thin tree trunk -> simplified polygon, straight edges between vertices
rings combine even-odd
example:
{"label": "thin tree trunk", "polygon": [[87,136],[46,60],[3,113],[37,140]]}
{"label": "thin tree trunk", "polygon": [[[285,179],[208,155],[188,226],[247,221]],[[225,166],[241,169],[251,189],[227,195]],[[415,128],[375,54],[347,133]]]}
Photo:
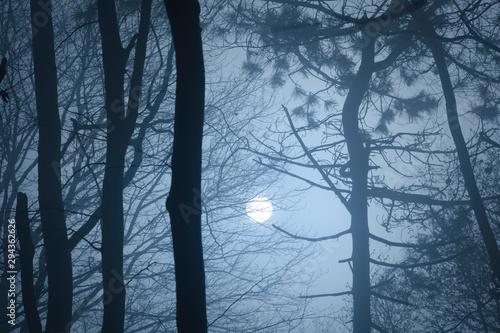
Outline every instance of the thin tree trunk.
{"label": "thin tree trunk", "polygon": [[[471,206],[474,212],[490,261],[490,266],[495,276],[497,285],[500,285],[500,251],[490,224],[477,184],[470,160],[470,156],[462,132],[457,111],[457,106],[453,86],[450,77],[445,58],[445,52],[442,45],[439,41],[437,34],[432,24],[423,9],[412,12],[413,19],[418,22],[424,36],[424,40],[430,49],[434,58],[440,79],[445,99],[447,114],[447,120],[454,143],[456,147],[461,171],[463,176],[466,189],[471,199]],[[411,6],[408,1],[404,1],[406,6]]]}
{"label": "thin tree trunk", "polygon": [[[161,92],[155,98],[153,104],[147,107],[150,113],[143,120],[138,135],[138,140],[137,144],[139,148],[136,151],[133,159],[128,170],[124,174],[123,185],[123,189],[125,189],[134,177],[142,161],[143,156],[141,147],[146,133],[147,128],[149,128],[150,123],[154,120],[167,93],[167,88],[170,77],[172,73],[173,65],[173,46],[168,53],[165,73],[162,84]],[[101,217],[101,206],[99,206],[91,215],[87,221],[69,238],[69,246],[72,251],[77,245],[97,224]]]}
{"label": "thin tree trunk", "polygon": [[36,299],[34,290],[33,269],[34,246],[33,245],[31,235],[31,230],[29,226],[28,209],[27,198],[26,194],[19,192],[17,195],[16,222],[18,229],[18,237],[20,245],[21,280],[22,296],[26,322],[30,333],[42,333],[42,328],[39,315],[36,304]]}
{"label": "thin tree trunk", "polygon": [[352,289],[353,299],[353,333],[369,333],[371,329],[370,292],[370,268],[369,235],[367,208],[367,180],[369,153],[369,147],[365,148],[359,127],[359,110],[363,97],[367,90],[373,72],[375,40],[372,38],[366,46],[362,48],[362,58],[360,66],[344,103],[342,114],[342,123],[350,160],[350,174],[352,181],[351,197],[348,202],[348,208],[351,215],[351,228],[353,247],[352,255],[353,271],[353,285]]}
{"label": "thin tree trunk", "polygon": [[180,333],[193,332],[202,333],[207,331],[205,288],[205,280],[201,231],[201,207],[200,200],[203,122],[204,118],[204,66],[200,25],[199,20],[200,7],[197,0],[164,0],[171,27],[176,56],[177,74],[174,134],[172,162],[172,184],[166,204],[170,217],[173,241],[176,283],[177,309],[177,328]]}
{"label": "thin tree trunk", "polygon": [[107,136],[106,163],[103,185],[102,206],[102,247],[103,299],[104,309],[102,333],[122,333],[124,329],[125,307],[125,289],[123,273],[123,250],[124,228],[123,205],[123,177],[126,151],[135,127],[138,111],[139,100],[142,89],[142,78],[150,19],[151,7],[151,0],[143,0],[141,4],[141,14],[137,39],[133,70],[130,87],[129,100],[125,113],[124,88],[124,77],[127,58],[133,46],[132,41],[126,49],[122,47],[116,10],[114,1],[98,0],[98,20],[101,33],[105,82],[105,107],[108,121]]}
{"label": "thin tree trunk", "polygon": [[37,0],[31,0],[32,32],[36,102],[39,133],[38,158],[38,175],[39,199],[41,222],[47,261],[48,287],[48,310],[46,326],[46,332],[68,332],[71,324],[73,285],[72,281],[72,269],[71,256],[68,245],[67,232],[61,188],[60,162],[61,156],[61,127],[58,108],[57,75],[55,59],[52,17],[52,10],[50,2],[45,3]]}

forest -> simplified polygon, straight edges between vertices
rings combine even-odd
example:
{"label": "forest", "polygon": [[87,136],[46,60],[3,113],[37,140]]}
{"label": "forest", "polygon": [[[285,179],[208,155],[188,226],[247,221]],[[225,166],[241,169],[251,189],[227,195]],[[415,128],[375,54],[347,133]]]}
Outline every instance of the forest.
{"label": "forest", "polygon": [[60,0],[0,1],[0,310],[0,333],[246,332],[345,333],[500,333],[500,1],[469,0]]}

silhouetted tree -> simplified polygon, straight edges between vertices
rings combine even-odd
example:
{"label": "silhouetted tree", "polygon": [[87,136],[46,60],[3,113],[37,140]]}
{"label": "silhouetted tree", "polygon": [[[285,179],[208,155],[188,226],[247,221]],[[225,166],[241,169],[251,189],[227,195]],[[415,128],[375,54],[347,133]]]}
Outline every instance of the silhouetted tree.
{"label": "silhouetted tree", "polygon": [[[486,212],[484,204],[477,184],[472,166],[469,152],[463,135],[457,110],[457,102],[455,96],[454,89],[445,59],[445,51],[433,26],[433,25],[424,9],[420,8],[412,12],[413,17],[417,23],[422,34],[424,43],[428,46],[432,53],[441,83],[442,89],[446,104],[446,113],[448,125],[456,148],[461,170],[467,191],[471,199],[471,206],[474,212],[489,258],[491,268],[495,276],[496,284],[500,287],[500,251]],[[407,8],[413,8],[415,4],[406,0],[403,2]]]}
{"label": "silhouetted tree", "polygon": [[[48,310],[46,326],[46,333],[69,331],[71,323],[73,286],[71,254],[68,244],[67,231],[61,187],[60,163],[61,159],[61,124],[59,115],[57,70],[55,58],[52,16],[52,8],[50,3],[46,4],[40,1],[31,0],[32,36],[37,120],[39,132],[38,147],[38,184],[40,213],[46,258],[48,285]],[[39,24],[40,14],[46,19],[45,24]]]}
{"label": "silhouetted tree", "polygon": [[[141,92],[147,41],[149,30],[151,7],[151,0],[141,0],[141,15],[138,34],[133,37],[126,48],[122,48],[122,42],[120,37],[118,20],[114,1],[99,0],[97,4],[98,10],[98,18],[102,42],[106,117],[107,115],[106,162],[103,184],[102,203],[102,244],[101,248],[104,298],[104,311],[102,332],[123,332],[124,328],[125,306],[125,287],[123,275],[123,247],[124,227],[123,204],[123,182],[126,151],[135,128]],[[125,72],[128,57],[137,42],[127,104],[124,97]]]}
{"label": "silhouetted tree", "polygon": [[[259,46],[269,49],[276,69],[271,84],[276,81],[276,77],[285,74],[292,55],[299,61],[298,71],[316,76],[329,87],[334,87],[343,93],[347,92],[341,114],[341,127],[332,126],[335,115],[328,116],[319,121],[314,118],[320,101],[319,94],[307,94],[297,85],[295,92],[306,100],[304,106],[298,107],[291,112],[285,110],[293,135],[299,143],[307,163],[298,163],[293,156],[285,156],[285,144],[277,151],[273,150],[270,160],[284,161],[296,166],[313,168],[318,171],[325,185],[306,180],[310,184],[333,191],[351,214],[351,224],[349,229],[327,238],[334,238],[351,233],[353,242],[352,255],[346,262],[352,263],[353,281],[352,291],[330,294],[336,296],[353,294],[353,332],[370,332],[374,325],[371,320],[370,305],[372,297],[386,297],[374,291],[370,283],[370,264],[375,262],[370,258],[370,240],[376,237],[369,233],[368,202],[378,189],[371,185],[377,180],[370,170],[379,168],[369,156],[383,144],[383,140],[371,139],[364,123],[366,118],[364,102],[370,103],[374,94],[383,95],[390,91],[389,75],[385,72],[409,46],[406,42],[391,46],[390,52],[384,53],[378,45],[386,40],[380,41],[381,30],[385,29],[394,34],[403,34],[401,25],[397,20],[406,14],[392,2],[387,9],[381,4],[369,18],[359,12],[349,16],[345,11],[337,12],[322,5],[312,5],[307,2],[290,3],[286,1],[276,1],[284,5],[264,9],[258,8],[249,8],[250,16],[239,7],[235,17],[242,13],[242,20],[254,20],[254,27],[259,33]],[[330,143],[325,139],[324,144],[310,149],[304,144],[300,133],[324,127],[340,131],[345,140]],[[342,51],[346,44],[355,48],[354,56],[361,53],[359,67],[355,70],[355,58],[346,56]],[[331,152],[334,161],[320,163],[313,155],[322,151]],[[291,113],[308,121],[307,125],[298,129],[293,125]],[[318,13],[319,17],[324,18],[325,24],[307,11],[303,13],[293,5],[298,5]],[[418,113],[435,106],[432,102],[419,108]],[[333,111],[332,102],[325,99],[325,109]],[[333,179],[348,186],[348,190],[341,190]],[[246,67],[250,70],[253,63],[251,52]],[[347,154],[339,148],[345,141]],[[407,100],[401,98],[401,104],[406,104]],[[274,163],[266,163],[269,167],[275,167]],[[355,36],[361,31],[361,38]],[[248,49],[255,47],[253,43]],[[382,60],[375,61],[376,57]]]}
{"label": "silhouetted tree", "polygon": [[205,78],[200,24],[199,21],[200,7],[197,0],[178,1],[174,0],[164,0],[170,24],[175,51],[177,72],[174,133],[172,156],[172,182],[166,204],[170,217],[174,253],[177,301],[177,326],[179,332],[207,332],[204,264],[201,233],[201,181],[202,143],[204,112]]}
{"label": "silhouetted tree", "polygon": [[[0,66],[0,83],[2,82],[7,72],[6,69],[7,58],[3,58],[1,63]],[[6,89],[2,89],[4,90],[0,90],[0,95],[5,103],[7,103],[9,99],[9,97],[8,93]]]}
{"label": "silhouetted tree", "polygon": [[19,243],[21,247],[20,251],[21,285],[23,305],[27,324],[29,332],[36,333],[42,333],[42,328],[36,302],[34,287],[33,270],[33,258],[35,253],[31,235],[31,229],[29,225],[28,208],[27,198],[26,194],[19,192],[17,195],[16,222],[18,229],[17,236],[18,234]]}

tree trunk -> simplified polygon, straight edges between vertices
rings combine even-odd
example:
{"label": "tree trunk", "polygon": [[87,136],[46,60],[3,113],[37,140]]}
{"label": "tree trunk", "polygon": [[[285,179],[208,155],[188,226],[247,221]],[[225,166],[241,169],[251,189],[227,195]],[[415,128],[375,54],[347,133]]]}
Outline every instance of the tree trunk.
{"label": "tree trunk", "polygon": [[114,1],[98,0],[98,18],[102,42],[103,62],[105,81],[105,106],[108,122],[107,135],[106,164],[103,184],[102,205],[102,247],[103,299],[104,309],[102,333],[122,333],[124,329],[125,307],[125,289],[123,273],[123,252],[124,228],[123,205],[123,177],[126,151],[135,127],[138,111],[139,100],[142,89],[142,78],[150,19],[151,7],[151,0],[143,0],[141,4],[141,14],[134,61],[134,66],[130,85],[129,102],[125,113],[124,88],[124,79],[126,62],[133,45],[131,42],[126,50],[122,47],[116,10]]}
{"label": "tree trunk", "polygon": [[201,206],[200,201],[203,123],[204,117],[204,66],[199,18],[200,8],[197,0],[164,0],[171,27],[176,56],[177,76],[173,152],[172,159],[172,183],[166,205],[170,216],[174,251],[177,305],[177,325],[179,333],[194,332],[201,333],[207,331],[204,267],[201,232]]}
{"label": "tree trunk", "polygon": [[21,281],[23,305],[25,313],[25,318],[27,323],[28,329],[30,333],[42,333],[42,328],[39,315],[37,308],[33,282],[33,257],[35,252],[31,236],[31,230],[29,226],[28,209],[27,198],[26,194],[19,192],[17,195],[16,220],[18,231],[18,237],[21,248],[19,252],[20,256],[21,270]]}
{"label": "tree trunk", "polygon": [[[445,99],[447,114],[447,119],[451,134],[456,147],[461,171],[463,176],[466,189],[471,199],[471,206],[474,212],[490,261],[490,267],[494,274],[496,280],[496,284],[500,286],[500,251],[488,218],[483,201],[480,194],[470,160],[470,156],[462,132],[457,111],[456,100],[453,87],[450,76],[444,56],[445,52],[431,23],[423,8],[413,12],[412,15],[423,33],[424,40],[430,49],[434,58],[440,79]],[[405,6],[410,6],[409,2],[405,1]]]}
{"label": "tree trunk", "polygon": [[353,247],[352,257],[353,269],[353,285],[352,289],[353,299],[353,333],[369,333],[371,329],[370,294],[370,268],[369,235],[367,208],[367,180],[369,153],[369,147],[364,147],[358,121],[359,109],[364,95],[368,88],[373,71],[374,57],[374,48],[375,40],[371,37],[369,42],[362,50],[362,59],[358,72],[354,78],[344,104],[342,114],[342,124],[349,154],[350,175],[352,179],[351,197],[348,202],[348,208],[351,215],[351,228]]}
{"label": "tree trunk", "polygon": [[57,75],[55,59],[51,4],[36,0],[31,0],[32,32],[36,102],[39,133],[38,158],[38,179],[40,212],[44,244],[46,250],[48,282],[48,310],[46,326],[46,332],[68,332],[71,324],[73,284],[72,281],[72,269],[71,256],[68,245],[67,231],[61,189],[60,161],[61,127],[58,108]]}

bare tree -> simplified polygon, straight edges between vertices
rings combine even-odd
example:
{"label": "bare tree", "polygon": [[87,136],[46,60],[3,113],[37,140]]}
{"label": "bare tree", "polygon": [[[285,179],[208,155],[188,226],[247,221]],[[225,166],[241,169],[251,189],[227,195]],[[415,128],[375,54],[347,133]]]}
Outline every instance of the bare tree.
{"label": "bare tree", "polygon": [[16,222],[18,226],[18,231],[19,243],[21,247],[20,255],[21,281],[23,305],[28,328],[29,332],[38,333],[42,333],[42,328],[37,306],[33,282],[33,266],[34,248],[31,235],[31,229],[29,225],[28,208],[27,196],[23,193],[19,192],[17,196],[16,218]]}
{"label": "bare tree", "polygon": [[[104,298],[103,332],[123,332],[125,312],[125,287],[123,277],[123,237],[124,229],[123,206],[123,176],[126,151],[131,137],[134,131],[138,113],[139,99],[141,95],[143,73],[150,19],[151,5],[151,0],[143,0],[141,4],[141,17],[138,34],[130,41],[126,48],[122,47],[116,10],[114,1],[98,1],[98,18],[102,41],[105,96],[105,106],[108,124],[107,130],[106,165],[103,183],[102,204],[102,263]],[[136,42],[133,71],[130,81],[130,89],[127,104],[124,98],[125,70],[128,57]]]}
{"label": "bare tree", "polygon": [[207,332],[205,285],[205,279],[201,233],[201,173],[205,83],[201,31],[199,21],[200,7],[197,0],[184,1],[164,0],[172,31],[172,36],[176,54],[177,77],[174,134],[172,157],[172,182],[166,205],[169,212],[172,233],[175,265],[177,305],[177,327],[179,332]]}
{"label": "bare tree", "polygon": [[[57,87],[57,73],[54,48],[54,41],[51,5],[33,0],[31,4],[32,32],[35,85],[37,112],[37,119],[39,132],[38,153],[38,180],[40,212],[46,257],[48,282],[48,310],[46,328],[46,332],[61,332],[69,329],[71,321],[73,288],[71,254],[68,243],[66,222],[61,187],[60,163],[61,159],[61,124],[59,116],[58,94]],[[37,21],[41,14],[47,19],[45,25]]]}

